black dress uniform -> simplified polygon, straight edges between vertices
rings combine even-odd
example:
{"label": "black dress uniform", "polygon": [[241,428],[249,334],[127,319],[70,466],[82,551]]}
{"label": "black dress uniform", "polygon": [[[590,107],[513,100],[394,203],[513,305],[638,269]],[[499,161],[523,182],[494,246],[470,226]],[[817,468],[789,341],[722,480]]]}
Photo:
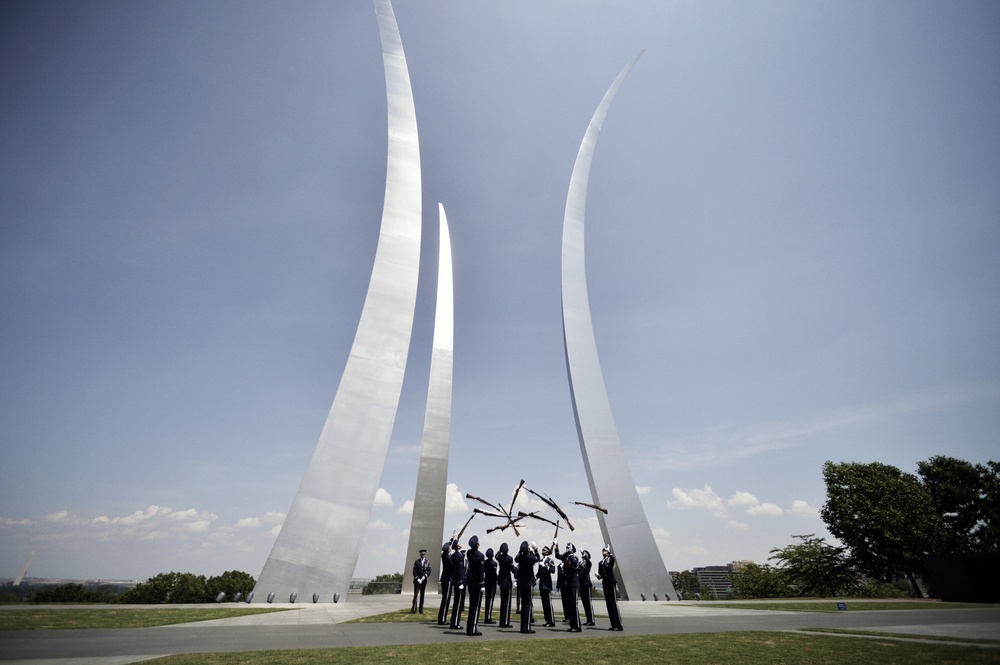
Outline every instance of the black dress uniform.
{"label": "black dress uniform", "polygon": [[414,595],[411,609],[411,613],[424,613],[423,609],[425,592],[427,582],[431,573],[431,565],[425,556],[426,550],[421,548],[419,557],[414,563],[412,573],[413,577]]}
{"label": "black dress uniform", "polygon": [[460,623],[465,603],[467,575],[465,556],[461,549],[461,544],[457,540],[453,545],[453,551],[451,560],[452,566],[452,593],[453,597],[452,612],[450,626],[453,629],[462,629]]}
{"label": "black dress uniform", "polygon": [[593,583],[590,576],[592,568],[591,554],[586,550],[581,551],[581,562],[579,571],[580,589],[580,596],[584,609],[586,621],[585,626],[595,626],[592,598],[592,591]]}
{"label": "black dress uniform", "polygon": [[441,593],[441,601],[438,618],[438,625],[447,625],[448,621],[448,614],[451,601],[452,590],[451,586],[452,572],[451,557],[453,540],[443,543],[441,557],[441,575],[440,579]]}
{"label": "black dress uniform", "polygon": [[547,546],[542,549],[542,558],[536,575],[543,612],[545,627],[555,627],[554,616],[551,601],[551,593],[553,589],[552,575],[555,570],[555,564],[550,555],[550,550]]}
{"label": "black dress uniform", "polygon": [[611,626],[609,630],[622,631],[623,627],[617,603],[617,584],[614,570],[615,564],[615,558],[608,544],[603,551],[603,558],[598,565],[597,579],[601,579]]}
{"label": "black dress uniform", "polygon": [[469,600],[469,609],[466,630],[468,636],[482,636],[478,629],[479,617],[481,602],[481,588],[484,583],[485,577],[484,563],[486,558],[479,548],[479,539],[475,535],[470,538],[469,544],[470,548],[466,557],[467,561],[467,581]]}
{"label": "black dress uniform", "polygon": [[493,618],[493,610],[496,593],[498,578],[498,564],[494,557],[494,552],[492,548],[488,548],[485,553],[484,572],[484,624],[495,624],[496,622]]}
{"label": "black dress uniform", "polygon": [[511,628],[511,605],[513,586],[514,560],[508,552],[508,543],[502,543],[498,551],[497,559],[498,567],[498,583],[500,595],[500,605],[499,628]]}
{"label": "black dress uniform", "polygon": [[565,608],[570,627],[569,632],[582,632],[577,605],[577,595],[579,588],[579,560],[575,553],[575,546],[571,543],[567,543],[565,553],[560,554],[557,547],[555,556],[562,560],[564,568],[564,586],[562,591],[565,596]]}
{"label": "black dress uniform", "polygon": [[534,565],[540,560],[536,550],[532,550],[527,541],[523,541],[515,561],[518,567],[517,577],[518,593],[520,601],[520,633],[534,633],[530,626],[533,611],[532,602],[532,589],[535,583]]}

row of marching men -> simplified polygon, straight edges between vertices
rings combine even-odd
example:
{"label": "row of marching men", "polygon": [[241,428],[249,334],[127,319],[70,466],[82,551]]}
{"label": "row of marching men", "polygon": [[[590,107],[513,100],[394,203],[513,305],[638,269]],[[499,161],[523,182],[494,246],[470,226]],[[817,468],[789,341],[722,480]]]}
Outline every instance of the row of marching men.
{"label": "row of marching men", "polygon": [[[520,633],[533,633],[534,587],[538,587],[545,627],[554,628],[557,620],[552,604],[552,590],[559,590],[563,621],[569,623],[569,632],[582,632],[582,626],[596,626],[591,593],[594,583],[592,579],[593,563],[590,553],[567,543],[564,551],[560,551],[557,540],[539,550],[536,544],[523,541],[517,553],[511,556],[507,543],[502,543],[496,553],[491,548],[481,553],[478,536],[470,537],[467,552],[455,536],[443,545],[441,553],[441,600],[437,623],[458,630],[467,599],[468,611],[465,629],[468,636],[479,636],[479,615],[483,611],[483,624],[493,624],[501,628],[514,628],[511,619],[512,601],[515,590]],[[612,631],[623,630],[617,599],[616,562],[610,545],[605,545],[594,576],[601,582]],[[432,570],[423,550],[414,565],[414,599],[411,612],[423,611],[423,591]],[[499,598],[498,614],[494,617],[497,594]],[[578,604],[583,604],[584,616],[580,616]]]}

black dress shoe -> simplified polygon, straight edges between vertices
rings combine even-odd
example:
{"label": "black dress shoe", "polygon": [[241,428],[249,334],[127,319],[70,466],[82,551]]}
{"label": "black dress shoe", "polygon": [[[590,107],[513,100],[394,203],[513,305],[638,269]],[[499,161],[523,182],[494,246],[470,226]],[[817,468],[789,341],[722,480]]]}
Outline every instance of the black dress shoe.
{"label": "black dress shoe", "polygon": [[491,620],[485,620],[481,623],[486,624],[495,624],[498,622]]}
{"label": "black dress shoe", "polygon": [[502,628],[512,628],[513,626],[514,625],[507,623],[509,624],[501,624],[497,627]]}
{"label": "black dress shoe", "polygon": [[472,636],[481,636],[484,634],[482,633],[478,631],[477,631],[473,633]]}
{"label": "black dress shoe", "polygon": [[619,631],[623,631],[623,627],[621,626],[617,626],[619,627],[614,628],[614,630]]}
{"label": "black dress shoe", "polygon": [[543,627],[555,627],[555,623],[551,622],[546,622],[548,623],[543,624]]}

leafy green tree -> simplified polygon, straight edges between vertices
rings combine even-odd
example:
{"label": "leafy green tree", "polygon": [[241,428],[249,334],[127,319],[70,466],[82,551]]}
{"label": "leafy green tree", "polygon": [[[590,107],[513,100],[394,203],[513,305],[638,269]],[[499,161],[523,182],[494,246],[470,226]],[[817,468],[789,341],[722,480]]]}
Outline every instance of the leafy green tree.
{"label": "leafy green tree", "polygon": [[758,564],[749,562],[741,564],[738,570],[734,570],[730,575],[734,597],[743,599],[788,597],[794,595],[785,572],[768,564]]}
{"label": "leafy green tree", "polygon": [[918,462],[918,475],[930,496],[933,509],[944,521],[943,541],[938,551],[950,553],[973,552],[988,552],[1000,550],[1000,464],[991,461],[986,464],[976,464],[946,456],[935,456],[923,462]]}
{"label": "leafy green tree", "polygon": [[255,584],[255,579],[245,571],[225,571],[222,575],[208,578],[206,585],[206,592],[209,599],[214,600],[220,593],[224,593],[227,600],[234,600],[238,592],[242,598],[246,598],[253,589]]}
{"label": "leafy green tree", "polygon": [[214,600],[214,596],[209,596],[206,578],[189,573],[181,573],[171,572],[160,574],[142,583],[138,584],[123,596],[122,602],[133,604],[173,604],[210,602]]}
{"label": "leafy green tree", "polygon": [[400,593],[403,579],[403,573],[395,573],[391,574],[383,574],[377,576],[366,584],[362,591],[363,595],[379,594]]}
{"label": "leafy green tree", "polygon": [[671,573],[671,578],[674,588],[682,599],[688,600],[697,597],[704,600],[716,600],[715,592],[709,587],[701,582],[697,576],[689,570],[686,570],[678,573]]}
{"label": "leafy green tree", "polygon": [[802,541],[783,548],[777,548],[770,550],[769,560],[775,560],[801,596],[827,596],[834,597],[848,594],[858,581],[859,576],[849,560],[846,547],[839,547],[826,543],[824,538],[816,538],[814,534],[792,536]]}
{"label": "leafy green tree", "polygon": [[894,466],[878,463],[834,463],[829,461],[824,464],[823,475],[827,490],[827,502],[819,513],[832,534],[850,548],[852,559],[863,573],[885,582],[900,574],[907,576],[916,597],[923,597],[915,577],[926,575],[920,558],[926,553],[936,551],[944,540],[945,526],[943,518],[936,512],[931,495],[915,475],[902,472]]}
{"label": "leafy green tree", "polygon": [[34,596],[33,602],[72,603],[116,603],[120,601],[121,595],[106,588],[98,589],[90,588],[78,583],[68,583],[39,590]]}

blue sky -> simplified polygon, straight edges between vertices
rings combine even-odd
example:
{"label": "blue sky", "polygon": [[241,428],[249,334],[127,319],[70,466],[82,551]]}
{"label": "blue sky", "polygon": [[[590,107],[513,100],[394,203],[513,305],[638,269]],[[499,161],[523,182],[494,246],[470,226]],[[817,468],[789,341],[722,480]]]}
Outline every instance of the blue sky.
{"label": "blue sky", "polygon": [[[559,275],[561,224],[570,171],[588,121],[614,76],[640,48],[646,49],[609,110],[591,172],[587,214],[587,269],[597,341],[616,422],[651,525],[670,570],[766,557],[801,533],[827,534],[816,511],[824,503],[823,461],[881,461],[912,472],[917,461],[942,453],[981,463],[1000,451],[1000,7],[994,2],[471,2],[397,0],[395,8],[410,71],[420,134],[424,190],[424,261],[409,367],[380,491],[356,575],[403,571],[432,336],[438,200],[449,213],[455,265],[455,366],[448,530],[462,524],[475,504],[460,499],[467,492],[504,502],[520,480],[563,503],[590,500],[572,414],[562,347]],[[373,7],[359,2],[22,2],[0,7],[0,463],[0,576],[14,576],[32,550],[31,576],[143,579],[171,569],[211,575],[235,568],[258,575],[319,435],[349,352],[370,274],[381,211],[385,162],[384,80]],[[575,510],[573,539],[585,548],[600,548],[595,518]],[[478,516],[469,528],[481,534],[494,523]],[[551,531],[535,528],[526,535],[542,542]]]}

